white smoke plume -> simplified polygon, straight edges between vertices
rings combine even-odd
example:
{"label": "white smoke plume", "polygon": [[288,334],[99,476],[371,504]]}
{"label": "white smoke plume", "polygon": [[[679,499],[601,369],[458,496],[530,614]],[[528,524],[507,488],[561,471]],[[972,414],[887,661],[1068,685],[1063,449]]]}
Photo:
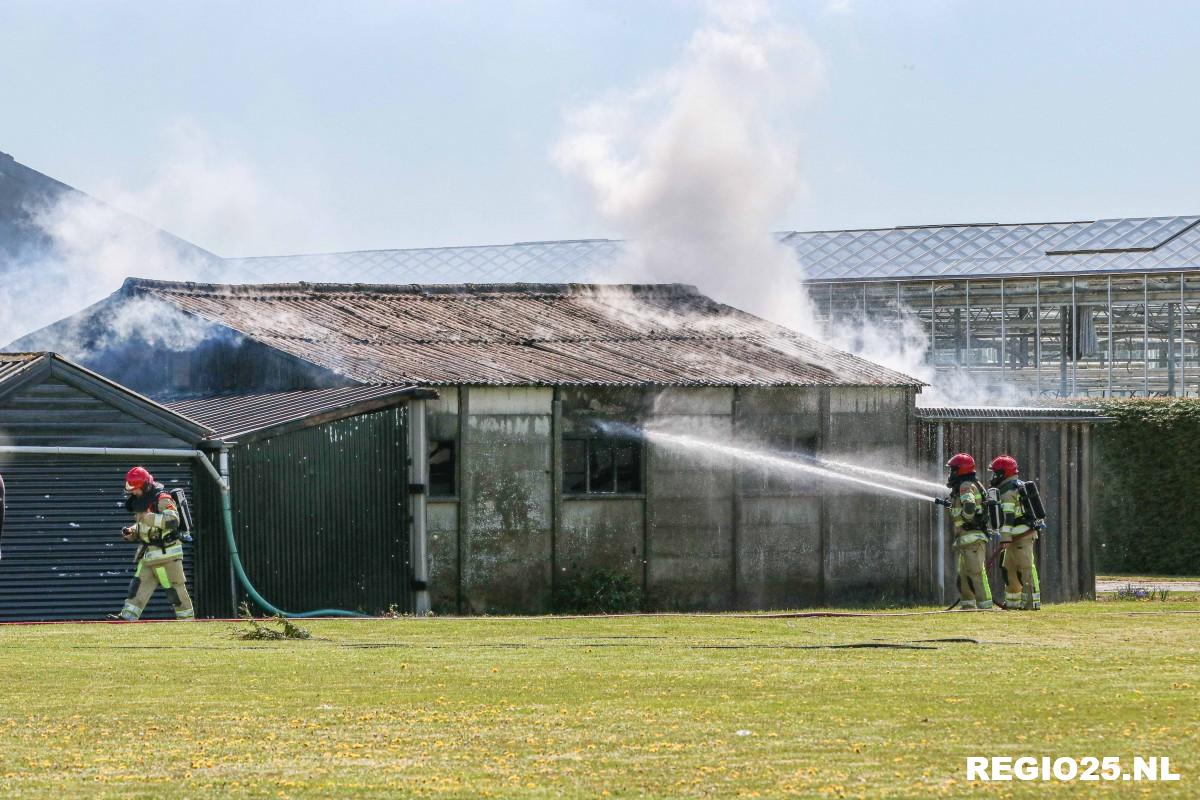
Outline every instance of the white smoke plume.
{"label": "white smoke plume", "polygon": [[794,255],[769,233],[800,189],[799,125],[805,103],[822,84],[821,58],[815,46],[800,32],[777,23],[765,3],[715,3],[675,64],[633,89],[615,93],[570,115],[566,132],[553,151],[554,163],[586,187],[600,215],[630,243],[621,265],[603,278],[614,281],[693,283],[715,298],[802,331],[814,331],[812,307],[800,283]]}
{"label": "white smoke plume", "polygon": [[32,210],[34,222],[49,241],[49,250],[8,266],[4,276],[4,290],[0,295],[0,343],[7,342],[67,316],[87,306],[119,288],[124,278],[131,275],[191,280],[204,276],[207,261],[201,251],[194,251],[139,220],[81,193],[62,194],[51,206]]}
{"label": "white smoke plume", "polygon": [[[801,148],[805,108],[824,86],[821,50],[801,31],[780,23],[767,2],[720,2],[707,5],[708,13],[674,64],[629,90],[617,91],[568,115],[566,130],[551,154],[555,165],[584,186],[599,216],[627,242],[626,254],[614,269],[592,279],[607,282],[681,282],[694,284],[715,299],[795,329],[930,384],[921,396],[922,404],[993,404],[1016,401],[1016,394],[934,371],[926,331],[915,317],[888,323],[867,321],[821,326],[802,282],[805,273],[794,252],[767,232],[779,227],[793,201],[803,190]],[[831,3],[831,11],[849,12],[850,3]]]}
{"label": "white smoke plume", "polygon": [[[165,150],[147,182],[133,188],[116,185],[101,187],[100,200],[79,192],[65,192],[42,205],[25,209],[47,245],[5,266],[0,301],[0,346],[78,311],[116,291],[127,276],[177,281],[221,281],[228,278],[222,259],[201,248],[211,241],[235,248],[261,246],[268,241],[281,241],[291,232],[302,229],[307,237],[320,227],[307,221],[324,215],[303,213],[285,193],[272,191],[251,165],[229,154],[193,124],[177,123],[167,130]],[[195,330],[178,337],[180,350],[195,340]],[[122,321],[133,323],[148,309],[143,308]]]}

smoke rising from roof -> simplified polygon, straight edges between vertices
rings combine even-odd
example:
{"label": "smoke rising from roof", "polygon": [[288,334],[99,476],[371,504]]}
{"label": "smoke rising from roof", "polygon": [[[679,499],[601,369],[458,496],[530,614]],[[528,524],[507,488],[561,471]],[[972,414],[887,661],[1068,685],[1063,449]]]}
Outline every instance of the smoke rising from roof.
{"label": "smoke rising from roof", "polygon": [[816,48],[800,31],[779,25],[764,3],[714,3],[675,64],[631,90],[617,91],[569,115],[565,132],[552,153],[555,165],[584,185],[600,216],[629,240],[627,255],[605,281],[690,282],[717,299],[801,331],[815,332],[811,303],[799,281],[794,255],[769,233],[800,188],[799,127],[805,103],[822,83],[821,58]]}
{"label": "smoke rising from roof", "polygon": [[[165,147],[149,180],[137,187],[114,185],[102,187],[103,202],[79,191],[62,191],[53,196],[38,196],[27,203],[23,212],[43,243],[3,265],[4,292],[0,292],[0,346],[76,312],[117,290],[125,278],[131,276],[178,281],[219,281],[239,278],[220,257],[188,242],[215,242],[251,249],[270,241],[290,241],[292,247],[302,246],[309,237],[319,236],[327,215],[302,212],[299,203],[283,192],[273,191],[250,164],[238,159],[197,126],[181,120],[165,130]],[[140,314],[117,321],[114,337],[139,326],[148,336],[154,333],[152,324],[137,325]],[[168,343],[176,349],[185,349],[196,341],[193,330]],[[62,342],[61,351],[70,353],[72,342]]]}
{"label": "smoke rising from roof", "polygon": [[205,274],[216,261],[202,252],[109,205],[100,202],[82,193],[63,193],[49,205],[28,210],[33,221],[48,239],[48,248],[10,264],[4,274],[4,292],[0,294],[0,342],[7,342],[71,314],[117,289],[131,270],[191,280]]}
{"label": "smoke rising from roof", "polygon": [[920,398],[926,404],[993,403],[1016,400],[1014,393],[936,372],[931,362],[926,328],[912,315],[881,321],[817,322],[813,300],[803,285],[804,270],[794,251],[767,232],[777,227],[799,192],[803,191],[800,125],[809,103],[824,86],[824,66],[820,50],[803,32],[779,23],[767,2],[715,2],[673,65],[630,89],[615,92],[568,115],[566,129],[552,153],[554,164],[584,187],[599,216],[626,239],[626,252],[615,267],[594,280],[645,282],[675,281],[693,284],[714,298],[804,333],[930,384]]}

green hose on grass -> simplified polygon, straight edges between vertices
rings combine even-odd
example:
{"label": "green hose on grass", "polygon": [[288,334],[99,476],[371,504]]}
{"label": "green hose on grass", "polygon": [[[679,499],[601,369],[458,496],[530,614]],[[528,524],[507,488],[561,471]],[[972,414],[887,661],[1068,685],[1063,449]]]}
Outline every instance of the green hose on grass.
{"label": "green hose on grass", "polygon": [[274,615],[293,618],[332,617],[370,617],[370,615],[352,611],[337,609],[322,609],[304,612],[290,612],[279,609],[265,599],[252,585],[243,567],[237,548],[234,535],[230,494],[227,486],[221,486],[222,513],[227,542],[235,572],[240,583],[252,600],[264,610]]}

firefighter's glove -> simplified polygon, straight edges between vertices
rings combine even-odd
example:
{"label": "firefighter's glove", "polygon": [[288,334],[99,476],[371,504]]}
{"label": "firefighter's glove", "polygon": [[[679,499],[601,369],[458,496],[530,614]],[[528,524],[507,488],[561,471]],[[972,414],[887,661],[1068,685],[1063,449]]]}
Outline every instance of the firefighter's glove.
{"label": "firefighter's glove", "polygon": [[1038,520],[1034,522],[1032,527],[1040,531],[1044,531],[1046,528],[1046,524],[1044,520]]}
{"label": "firefighter's glove", "polygon": [[126,542],[131,542],[135,540],[136,536],[136,530],[135,526],[126,526],[128,527],[122,528],[121,535],[122,540]]}

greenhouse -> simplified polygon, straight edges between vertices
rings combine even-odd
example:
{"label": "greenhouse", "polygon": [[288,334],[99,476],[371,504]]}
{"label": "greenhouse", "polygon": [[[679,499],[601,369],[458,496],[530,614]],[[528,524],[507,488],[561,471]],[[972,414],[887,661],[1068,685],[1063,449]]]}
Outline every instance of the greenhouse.
{"label": "greenhouse", "polygon": [[1200,216],[1015,225],[968,225],[789,234],[784,240],[798,251],[819,316],[833,327],[854,329],[865,321],[929,343],[929,356],[939,373],[959,372],[986,385],[1002,384],[1031,400],[1065,397],[1180,396],[1200,393]]}

